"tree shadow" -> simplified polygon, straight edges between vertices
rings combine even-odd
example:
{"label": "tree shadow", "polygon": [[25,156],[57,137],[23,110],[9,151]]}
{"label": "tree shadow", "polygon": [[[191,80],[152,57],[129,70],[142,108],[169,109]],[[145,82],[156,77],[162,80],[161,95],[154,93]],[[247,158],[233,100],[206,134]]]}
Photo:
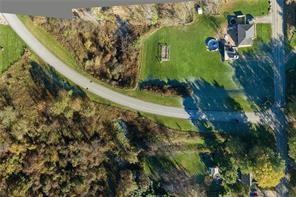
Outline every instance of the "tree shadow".
{"label": "tree shadow", "polygon": [[232,66],[235,70],[235,74],[233,78],[234,81],[241,86],[249,100],[257,106],[261,106],[265,108],[269,108],[274,100],[274,70],[273,66],[270,62],[269,58],[263,58],[259,56],[255,55],[255,53],[248,53],[248,57],[245,57],[233,62]]}
{"label": "tree shadow", "polygon": [[184,97],[183,100],[183,106],[190,116],[191,122],[197,127],[199,131],[206,132],[216,131],[229,133],[234,132],[247,132],[249,126],[247,118],[240,103],[239,103],[232,97],[243,93],[239,90],[227,90],[216,82],[210,83],[204,80],[197,80],[193,82],[187,81],[189,85],[191,92],[190,96]]}
{"label": "tree shadow", "polygon": [[36,62],[34,61],[30,61],[31,67],[29,71],[31,75],[32,79],[38,86],[43,88],[43,94],[47,95],[47,93],[48,93],[54,97],[58,97],[59,95],[59,91],[62,90],[72,91],[74,96],[79,96],[83,97],[86,96],[85,92],[78,87],[72,85],[57,74],[55,70],[50,67],[47,69],[44,68]]}
{"label": "tree shadow", "polygon": [[191,93],[190,97],[185,97],[183,101],[183,104],[186,110],[195,110],[200,109],[204,111],[241,111],[243,110],[241,106],[237,103],[235,101],[230,95],[230,94],[234,95],[242,93],[241,92],[241,90],[227,90],[222,86],[220,86],[215,80],[212,84],[202,79],[199,79],[201,80],[191,81],[187,81],[187,85],[188,84],[191,91]]}

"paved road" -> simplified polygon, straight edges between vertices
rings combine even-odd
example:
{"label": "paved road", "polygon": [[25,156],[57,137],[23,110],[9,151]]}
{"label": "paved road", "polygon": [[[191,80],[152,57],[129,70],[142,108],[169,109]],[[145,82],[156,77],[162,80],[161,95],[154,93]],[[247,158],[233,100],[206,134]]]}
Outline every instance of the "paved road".
{"label": "paved road", "polygon": [[275,65],[274,77],[274,83],[275,91],[274,95],[275,99],[275,103],[272,110],[275,114],[275,127],[277,140],[277,144],[279,151],[283,157],[283,158],[287,159],[287,143],[285,127],[285,118],[284,113],[282,109],[285,104],[285,60],[284,37],[284,20],[283,16],[284,0],[272,0],[272,36],[274,45],[273,50],[273,61]]}
{"label": "paved road", "polygon": [[[288,163],[288,150],[287,143],[286,124],[286,120],[283,108],[285,105],[285,88],[286,84],[285,79],[286,81],[285,72],[285,59],[284,36],[284,0],[272,0],[272,36],[274,44],[273,51],[273,61],[275,65],[275,76],[274,81],[275,93],[274,95],[275,99],[275,103],[272,109],[274,116],[275,131],[276,135],[277,148],[282,158]],[[288,196],[287,181],[286,179],[283,179],[277,187],[277,196],[281,197]]]}
{"label": "paved road", "polygon": [[283,107],[285,103],[285,64],[284,57],[285,59],[284,40],[284,33],[283,14],[284,0],[273,0],[272,3],[272,39],[273,37],[275,47],[273,49],[273,54],[274,62],[276,66],[275,73],[275,97],[276,105],[279,107]]}
{"label": "paved road", "polygon": [[79,86],[85,89],[98,96],[118,104],[135,110],[152,114],[170,117],[185,119],[192,119],[190,118],[199,119],[207,119],[210,121],[231,121],[235,120],[246,121],[246,120],[251,122],[256,123],[260,121],[260,117],[254,113],[248,113],[232,112],[234,113],[215,111],[204,112],[192,111],[188,112],[182,108],[170,107],[147,102],[118,93],[99,84],[93,82],[89,79],[76,71],[61,61],[36,39],[18,18],[16,15],[10,14],[3,14],[9,24],[15,31],[26,43],[37,55],[47,63],[53,67],[54,69]]}

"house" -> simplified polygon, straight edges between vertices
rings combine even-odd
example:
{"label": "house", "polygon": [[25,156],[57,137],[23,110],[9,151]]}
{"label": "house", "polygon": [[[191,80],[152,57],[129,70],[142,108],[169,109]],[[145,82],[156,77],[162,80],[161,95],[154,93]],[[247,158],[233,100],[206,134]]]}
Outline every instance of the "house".
{"label": "house", "polygon": [[218,167],[210,167],[208,171],[210,176],[215,179],[219,179],[220,177],[220,171]]}
{"label": "house", "polygon": [[253,45],[253,41],[255,38],[255,25],[253,24],[239,24],[238,27],[237,46],[240,47],[248,47]]}
{"label": "house", "polygon": [[239,48],[244,47],[249,47],[253,45],[253,41],[256,37],[256,25],[249,20],[248,21],[245,15],[238,15],[233,17],[229,20],[228,33],[230,40],[227,41],[233,44],[233,45]]}
{"label": "house", "polygon": [[170,49],[167,43],[163,44],[160,44],[160,61],[162,62],[166,62],[170,60]]}

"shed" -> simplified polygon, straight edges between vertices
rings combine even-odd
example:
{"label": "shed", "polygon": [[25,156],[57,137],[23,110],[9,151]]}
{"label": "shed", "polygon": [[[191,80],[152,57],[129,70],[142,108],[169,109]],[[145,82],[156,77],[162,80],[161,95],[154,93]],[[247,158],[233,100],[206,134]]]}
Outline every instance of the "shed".
{"label": "shed", "polygon": [[203,10],[202,7],[198,7],[197,12],[200,16],[201,15],[203,14]]}
{"label": "shed", "polygon": [[220,176],[220,172],[218,171],[220,171],[218,167],[211,167],[210,166],[209,171],[210,176],[214,178],[215,179],[219,178]]}

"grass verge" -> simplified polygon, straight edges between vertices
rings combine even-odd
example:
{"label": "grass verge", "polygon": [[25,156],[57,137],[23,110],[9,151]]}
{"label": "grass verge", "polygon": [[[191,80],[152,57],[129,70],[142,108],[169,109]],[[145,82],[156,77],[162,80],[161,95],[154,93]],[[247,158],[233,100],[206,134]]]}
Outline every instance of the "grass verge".
{"label": "grass verge", "polygon": [[269,0],[230,0],[230,1],[221,7],[220,9],[224,16],[226,16],[234,12],[241,12],[244,14],[250,14],[254,16],[260,16],[267,15],[269,11],[269,5],[270,7]]}
{"label": "grass verge", "polygon": [[20,59],[24,52],[25,46],[24,42],[20,39],[14,31],[8,26],[4,25],[0,25],[0,74],[7,70],[9,66],[13,64],[19,59]]}

